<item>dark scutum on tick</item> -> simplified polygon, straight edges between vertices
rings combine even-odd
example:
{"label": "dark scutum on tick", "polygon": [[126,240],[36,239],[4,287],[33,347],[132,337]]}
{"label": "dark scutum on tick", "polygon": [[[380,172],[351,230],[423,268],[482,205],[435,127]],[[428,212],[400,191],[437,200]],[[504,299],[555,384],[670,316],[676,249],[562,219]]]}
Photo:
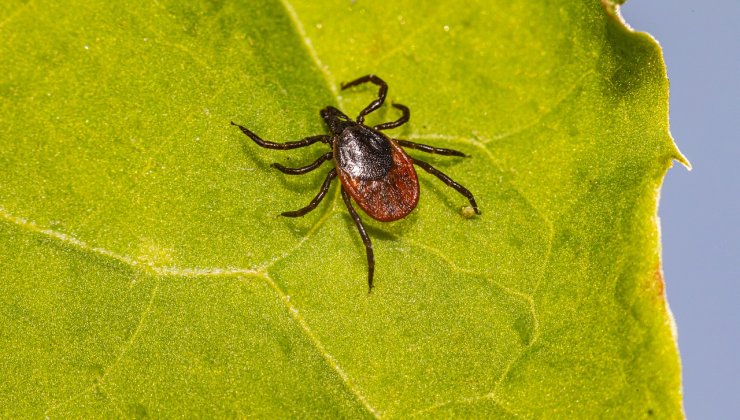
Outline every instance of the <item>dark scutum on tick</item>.
{"label": "dark scutum on tick", "polygon": [[379,87],[378,97],[359,113],[355,121],[334,107],[328,106],[319,113],[329,127],[330,134],[313,136],[297,141],[282,143],[265,141],[248,129],[232,122],[245,134],[261,147],[282,150],[301,148],[319,142],[327,143],[333,151],[324,154],[312,163],[301,168],[288,168],[276,163],[271,165],[285,174],[300,175],[315,170],[325,162],[333,159],[335,167],[329,171],[318,193],[305,208],[280,214],[289,217],[300,217],[316,208],[326,194],[332,181],[338,176],[341,183],[341,194],[344,202],[359,231],[366,249],[368,264],[368,287],[372,289],[375,263],[372,243],[358,214],[351,203],[353,199],[365,213],[378,221],[387,222],[403,218],[416,207],[419,197],[419,186],[414,164],[435,176],[467,198],[476,214],[481,214],[471,192],[428,163],[408,156],[402,147],[440,155],[466,157],[462,152],[387,137],[380,131],[401,126],[409,120],[410,112],[405,105],[391,104],[403,114],[398,120],[384,123],[371,127],[364,124],[365,116],[381,107],[385,100],[388,88],[387,84],[376,75],[367,75],[342,85],[342,90],[365,83],[373,83]]}

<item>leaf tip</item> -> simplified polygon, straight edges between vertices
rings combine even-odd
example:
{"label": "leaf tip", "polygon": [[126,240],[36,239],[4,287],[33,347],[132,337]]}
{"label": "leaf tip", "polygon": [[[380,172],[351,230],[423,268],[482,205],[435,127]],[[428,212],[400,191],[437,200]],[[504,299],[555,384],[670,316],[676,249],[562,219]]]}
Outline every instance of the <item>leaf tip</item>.
{"label": "leaf tip", "polygon": [[680,163],[689,171],[693,169],[692,165],[686,157],[679,149],[675,141],[669,133],[671,143],[673,147],[671,158],[672,159]]}
{"label": "leaf tip", "polygon": [[692,171],[693,168],[690,162],[684,155],[679,152],[678,157],[677,155],[674,159],[680,163],[685,167],[687,171]]}

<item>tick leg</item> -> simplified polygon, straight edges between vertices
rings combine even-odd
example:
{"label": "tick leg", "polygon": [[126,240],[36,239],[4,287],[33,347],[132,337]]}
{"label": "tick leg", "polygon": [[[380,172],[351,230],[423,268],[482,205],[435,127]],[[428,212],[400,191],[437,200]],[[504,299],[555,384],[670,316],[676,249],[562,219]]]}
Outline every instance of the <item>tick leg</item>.
{"label": "tick leg", "polygon": [[342,197],[347,207],[349,212],[357,227],[361,236],[365,246],[368,264],[368,281],[369,291],[371,291],[373,286],[374,267],[375,263],[372,244],[370,239],[359,216],[352,205],[348,194],[342,186],[341,191]]}
{"label": "tick leg", "polygon": [[264,148],[284,150],[305,147],[317,142],[323,142],[328,143],[331,137],[327,135],[320,135],[307,137],[302,140],[282,143],[277,143],[264,140],[245,127],[231,122],[231,125],[234,125],[240,128],[242,132],[252,139],[255,143]]}
{"label": "tick leg", "polygon": [[337,175],[336,169],[331,169],[333,170],[329,171],[321,188],[318,193],[310,203],[305,207],[295,211],[290,211],[281,213],[282,216],[291,217],[298,217],[302,216],[316,208],[325,196],[332,181]]}
{"label": "tick leg", "polygon": [[398,139],[394,139],[399,145],[405,147],[418,150],[429,153],[450,156],[469,157],[469,156],[459,151],[451,149],[442,148],[438,148],[405,140]]}
{"label": "tick leg", "polygon": [[399,104],[392,104],[393,107],[401,110],[403,114],[401,118],[393,122],[384,123],[374,126],[374,129],[378,130],[382,130],[395,128],[400,126],[404,124],[409,120],[410,116],[410,112],[409,108],[403,105]]}
{"label": "tick leg", "polygon": [[426,162],[411,158],[414,164],[415,164],[431,174],[434,175],[447,185],[453,188],[468,199],[476,214],[480,214],[477,204],[472,193],[467,189],[453,180],[449,177]]}
{"label": "tick leg", "polygon": [[369,82],[379,86],[378,98],[369,104],[366,108],[361,111],[356,120],[360,124],[364,123],[364,117],[370,113],[378,109],[383,103],[386,97],[388,86],[384,81],[375,75],[371,74],[359,78],[350,82],[341,84],[342,91],[350,87]]}
{"label": "tick leg", "polygon": [[298,168],[289,168],[274,162],[271,166],[279,170],[284,173],[292,175],[301,175],[307,173],[316,169],[320,166],[326,161],[332,159],[333,155],[333,152],[328,152],[320,157],[312,163],[306,166]]}

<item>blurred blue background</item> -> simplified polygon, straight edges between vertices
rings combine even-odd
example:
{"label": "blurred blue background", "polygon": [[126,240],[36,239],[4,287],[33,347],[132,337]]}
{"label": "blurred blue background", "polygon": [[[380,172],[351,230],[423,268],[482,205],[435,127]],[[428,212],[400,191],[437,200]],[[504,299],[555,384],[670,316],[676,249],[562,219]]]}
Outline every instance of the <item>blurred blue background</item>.
{"label": "blurred blue background", "polygon": [[740,127],[740,0],[630,0],[620,9],[626,22],[636,30],[650,32],[662,46],[670,82],[670,129],[680,149],[693,165],[691,173],[677,164],[668,173],[662,190],[659,212],[662,227],[663,263],[668,299],[678,327],[679,348],[682,360],[685,411],[689,419],[740,419]]}

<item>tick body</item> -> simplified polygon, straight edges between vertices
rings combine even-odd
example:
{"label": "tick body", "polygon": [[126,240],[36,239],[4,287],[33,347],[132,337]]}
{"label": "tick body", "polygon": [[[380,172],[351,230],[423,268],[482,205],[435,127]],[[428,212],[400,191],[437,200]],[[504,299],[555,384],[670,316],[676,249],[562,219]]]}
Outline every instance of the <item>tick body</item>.
{"label": "tick body", "polygon": [[326,143],[331,147],[331,151],[321,156],[311,164],[298,168],[288,168],[276,163],[271,165],[286,174],[299,175],[315,170],[328,160],[333,160],[335,168],[329,171],[321,188],[309,205],[299,210],[280,213],[288,217],[299,217],[315,209],[324,197],[333,180],[339,176],[342,198],[359,231],[366,249],[368,265],[368,286],[372,290],[375,264],[372,243],[357,212],[352,204],[353,199],[368,216],[382,222],[395,221],[408,215],[419,202],[419,184],[414,164],[435,176],[467,198],[476,214],[481,214],[471,192],[428,163],[411,157],[404,151],[403,147],[440,155],[466,157],[463,153],[455,150],[440,148],[398,139],[391,139],[380,131],[401,126],[409,120],[410,112],[406,106],[398,104],[391,105],[401,111],[402,115],[398,120],[381,124],[371,127],[364,124],[365,116],[378,109],[384,103],[388,87],[384,81],[375,75],[368,75],[342,85],[342,89],[369,82],[379,86],[378,97],[362,110],[355,121],[330,105],[319,112],[329,128],[330,134],[308,137],[295,142],[277,143],[264,140],[245,127],[231,122],[261,147],[284,150],[305,147],[318,142]]}
{"label": "tick body", "polygon": [[336,136],[333,147],[334,159],[340,181],[343,187],[365,213],[377,220],[385,222],[397,220],[406,216],[416,207],[419,197],[419,188],[418,181],[411,158],[395,142],[376,130],[358,124],[344,130]]}

